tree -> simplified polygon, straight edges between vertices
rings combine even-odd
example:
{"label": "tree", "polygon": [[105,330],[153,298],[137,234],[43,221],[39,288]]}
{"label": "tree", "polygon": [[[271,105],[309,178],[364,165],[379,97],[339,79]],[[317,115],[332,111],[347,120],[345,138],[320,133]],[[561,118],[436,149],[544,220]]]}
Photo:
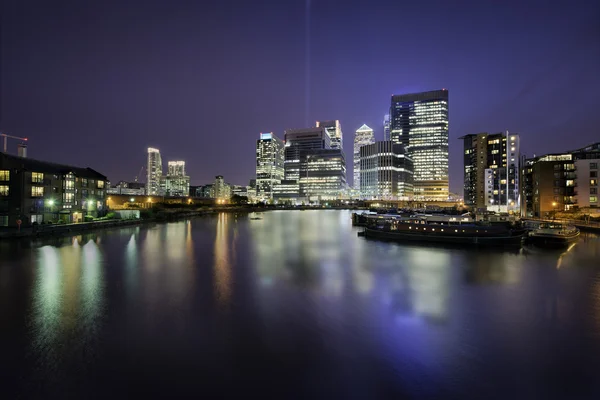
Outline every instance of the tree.
{"label": "tree", "polygon": [[248,203],[248,199],[246,196],[242,196],[235,194],[231,197],[231,203],[237,205],[244,205]]}

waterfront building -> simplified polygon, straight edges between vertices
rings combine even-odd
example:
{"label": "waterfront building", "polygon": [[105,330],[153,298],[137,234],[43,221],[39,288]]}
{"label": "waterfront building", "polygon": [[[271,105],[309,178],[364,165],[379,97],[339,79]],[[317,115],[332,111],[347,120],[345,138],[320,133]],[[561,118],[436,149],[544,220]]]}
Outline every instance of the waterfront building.
{"label": "waterfront building", "polygon": [[261,133],[256,146],[256,179],[255,183],[256,189],[256,197],[261,201],[268,201],[272,199],[273,195],[273,187],[281,182],[284,178],[284,145],[283,141],[272,133]]}
{"label": "waterfront building", "polygon": [[184,197],[189,195],[189,189],[190,177],[185,174],[185,161],[168,161],[168,171],[167,175],[161,177],[161,181],[160,194],[165,196],[176,197]]}
{"label": "waterfront building", "polygon": [[17,221],[21,221],[21,226],[28,226],[35,223],[53,222],[62,221],[69,223],[80,222],[84,220],[86,216],[95,217],[103,215],[105,211],[105,190],[108,185],[106,176],[92,169],[52,163],[0,153],[0,226],[17,227]]}
{"label": "waterfront building", "polygon": [[213,184],[208,184],[206,185],[198,186],[195,192],[195,196],[194,197],[207,199],[212,198],[213,190]]}
{"label": "waterfront building", "polygon": [[372,144],[366,145],[360,147],[360,191],[362,198],[371,199],[394,200],[408,200],[412,198],[413,194],[413,164],[411,158],[406,154],[402,144],[389,141],[381,141]]}
{"label": "waterfront building", "polygon": [[339,149],[343,150],[343,135],[340,122],[339,120],[331,120],[329,121],[316,121],[316,127],[321,127],[325,129],[330,138],[330,149]]}
{"label": "waterfront building", "polygon": [[479,209],[485,209],[498,212],[519,212],[521,199],[520,181],[521,171],[520,138],[519,134],[506,132],[493,134],[485,133],[471,134],[461,137],[464,145],[464,201],[466,205]]}
{"label": "waterfront building", "polygon": [[398,95],[392,95],[390,111],[390,141],[403,144],[406,151],[414,163],[414,200],[437,201],[447,201],[449,191],[448,168],[448,91],[445,89],[436,91]]}
{"label": "waterfront building", "polygon": [[296,204],[304,200],[300,198],[300,189],[299,185],[298,180],[283,180],[273,188],[273,198],[275,203],[282,204]]}
{"label": "waterfront building", "polygon": [[316,128],[290,129],[285,131],[284,166],[284,176],[285,180],[299,180],[300,176],[300,171],[301,157],[308,152],[312,150],[317,150],[330,149],[330,137],[323,127]]}
{"label": "waterfront building", "polygon": [[598,208],[599,175],[600,157],[600,142],[582,148],[564,153],[549,154],[524,160],[522,180],[522,215],[529,217],[548,217],[557,212],[580,210],[584,211]]}
{"label": "waterfront building", "polygon": [[390,115],[389,113],[384,115],[383,128],[383,133],[384,131],[383,137],[383,141],[387,141],[391,140],[390,135],[391,126],[390,119]]}
{"label": "waterfront building", "polygon": [[309,202],[318,202],[339,199],[342,193],[346,188],[346,164],[343,152],[339,149],[325,149],[323,150],[313,150],[302,156],[301,171],[303,172],[300,176],[299,183],[300,195],[307,198]]}
{"label": "waterfront building", "polygon": [[360,189],[360,148],[363,146],[373,144],[375,141],[373,129],[372,129],[365,124],[363,124],[360,128],[356,130],[354,139],[353,156],[353,187],[356,189]]}
{"label": "waterfront building", "polygon": [[147,167],[146,169],[147,173],[146,194],[151,195],[160,195],[160,191],[162,172],[162,162],[160,152],[158,149],[152,148],[148,148],[147,163]]}
{"label": "waterfront building", "polygon": [[219,175],[215,177],[215,180],[212,185],[210,196],[212,198],[220,200],[226,200],[230,199],[231,195],[231,186],[225,182],[223,176]]}

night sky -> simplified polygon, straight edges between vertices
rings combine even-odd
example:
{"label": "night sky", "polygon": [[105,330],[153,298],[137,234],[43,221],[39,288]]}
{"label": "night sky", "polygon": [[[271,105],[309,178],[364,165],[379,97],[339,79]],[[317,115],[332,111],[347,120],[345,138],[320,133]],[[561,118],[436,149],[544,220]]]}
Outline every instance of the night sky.
{"label": "night sky", "polygon": [[[261,132],[272,131],[283,138],[283,129],[305,127],[305,121],[339,119],[342,125],[350,179],[353,131],[365,123],[375,129],[377,140],[383,138],[382,120],[393,94],[448,88],[450,99],[450,144],[451,190],[462,193],[462,143],[457,138],[467,133],[508,130],[521,133],[523,151],[529,155],[568,150],[600,140],[600,1],[545,2],[519,1],[310,1],[310,44],[307,59],[306,0],[242,1],[93,1],[48,1],[2,0],[1,95],[0,131],[29,138],[29,155],[33,158],[92,167],[109,176],[110,181],[132,180],[146,160],[146,147],[159,147],[164,160],[184,159],[193,184],[209,183],[217,173],[233,184],[246,184],[255,172],[255,142]],[[16,152],[16,142],[11,143],[10,151]]]}

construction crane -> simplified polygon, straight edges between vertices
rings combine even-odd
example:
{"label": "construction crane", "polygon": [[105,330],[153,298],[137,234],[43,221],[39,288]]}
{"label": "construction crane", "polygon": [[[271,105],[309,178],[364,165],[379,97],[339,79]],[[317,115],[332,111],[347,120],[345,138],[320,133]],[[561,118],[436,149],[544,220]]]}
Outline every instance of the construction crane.
{"label": "construction crane", "polygon": [[135,182],[138,182],[138,178],[141,177],[143,169],[144,169],[144,168],[143,164],[138,174],[135,178]]}
{"label": "construction crane", "polygon": [[8,138],[15,139],[19,140],[26,141],[29,139],[10,135],[4,133],[0,133],[0,136],[4,138],[3,148],[3,152],[7,153],[7,140]]}

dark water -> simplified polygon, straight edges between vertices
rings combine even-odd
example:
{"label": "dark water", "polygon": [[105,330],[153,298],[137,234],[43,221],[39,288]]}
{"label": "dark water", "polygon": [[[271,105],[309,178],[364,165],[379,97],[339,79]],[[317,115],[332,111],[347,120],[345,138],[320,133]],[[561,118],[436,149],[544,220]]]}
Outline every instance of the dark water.
{"label": "dark water", "polygon": [[347,211],[284,211],[264,213],[262,221],[225,215],[148,227],[139,227],[37,243],[0,243],[0,398],[120,398],[124,397],[267,398],[566,398],[600,398],[600,237],[585,234],[568,252],[526,250],[510,253],[438,248],[382,243],[357,237]]}

